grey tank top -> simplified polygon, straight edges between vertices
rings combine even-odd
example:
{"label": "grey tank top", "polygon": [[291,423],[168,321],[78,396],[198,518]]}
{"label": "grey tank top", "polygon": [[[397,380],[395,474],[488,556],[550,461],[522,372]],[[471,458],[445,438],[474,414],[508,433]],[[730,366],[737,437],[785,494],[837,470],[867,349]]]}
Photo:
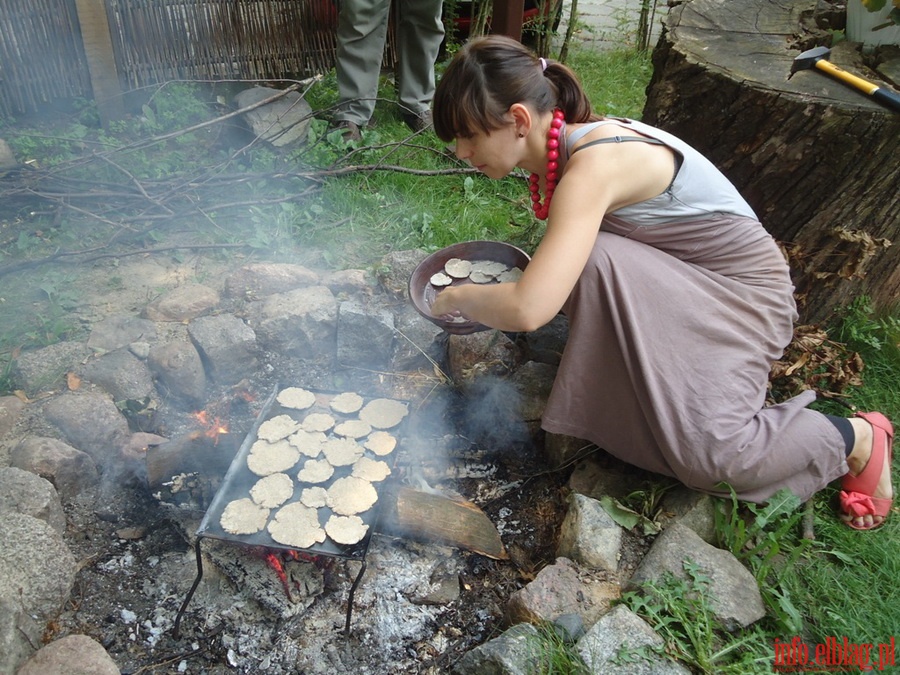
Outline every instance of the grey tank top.
{"label": "grey tank top", "polygon": [[[757,216],[732,183],[704,156],[689,145],[667,132],[635,120],[616,118],[609,118],[577,128],[568,137],[566,147],[570,147],[586,134],[602,125],[615,124],[634,129],[637,135],[612,137],[586,143],[574,151],[579,151],[596,144],[631,141],[639,141],[664,145],[672,149],[679,159],[673,181],[663,193],[648,200],[619,209],[609,214],[635,225],[647,227],[688,219],[700,218],[714,214],[732,214],[758,220]],[[567,151],[567,158],[573,154]]]}

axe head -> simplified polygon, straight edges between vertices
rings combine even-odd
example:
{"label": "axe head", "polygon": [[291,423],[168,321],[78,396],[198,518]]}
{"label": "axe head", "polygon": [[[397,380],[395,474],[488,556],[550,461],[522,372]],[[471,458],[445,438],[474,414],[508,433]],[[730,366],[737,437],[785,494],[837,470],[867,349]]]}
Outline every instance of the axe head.
{"label": "axe head", "polygon": [[803,52],[793,59],[790,75],[792,75],[798,71],[815,67],[816,62],[827,58],[830,53],[830,48],[823,46],[819,46]]}

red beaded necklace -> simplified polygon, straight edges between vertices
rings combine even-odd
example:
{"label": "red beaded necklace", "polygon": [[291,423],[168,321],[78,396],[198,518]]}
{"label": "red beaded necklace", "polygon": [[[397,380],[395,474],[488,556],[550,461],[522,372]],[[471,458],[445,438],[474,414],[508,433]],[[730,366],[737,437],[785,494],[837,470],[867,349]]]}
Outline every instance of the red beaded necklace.
{"label": "red beaded necklace", "polygon": [[556,187],[558,175],[559,141],[562,126],[565,122],[564,113],[558,109],[554,109],[553,115],[547,135],[547,172],[545,177],[546,195],[544,203],[542,205],[539,185],[540,177],[537,173],[531,173],[529,180],[529,188],[531,196],[533,210],[537,218],[543,220],[547,218],[552,197]]}

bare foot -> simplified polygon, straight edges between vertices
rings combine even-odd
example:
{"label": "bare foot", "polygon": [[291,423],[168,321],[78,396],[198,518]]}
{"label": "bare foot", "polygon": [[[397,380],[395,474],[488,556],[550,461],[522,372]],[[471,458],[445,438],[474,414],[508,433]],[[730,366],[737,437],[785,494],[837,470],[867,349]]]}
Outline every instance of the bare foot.
{"label": "bare foot", "polygon": [[[874,441],[873,428],[869,422],[861,418],[852,418],[848,421],[853,425],[855,433],[855,441],[853,449],[847,460],[851,475],[857,475],[864,470],[871,456]],[[879,498],[891,499],[893,495],[891,480],[891,465],[886,456],[882,469],[880,478],[873,496]],[[883,522],[884,517],[868,515],[854,518],[847,514],[841,514],[842,519],[858,528],[868,529]]]}

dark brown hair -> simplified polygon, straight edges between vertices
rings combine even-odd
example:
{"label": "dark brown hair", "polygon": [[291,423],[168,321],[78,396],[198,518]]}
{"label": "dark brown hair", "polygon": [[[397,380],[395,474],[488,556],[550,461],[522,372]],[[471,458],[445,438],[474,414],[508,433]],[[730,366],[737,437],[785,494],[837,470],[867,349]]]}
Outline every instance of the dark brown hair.
{"label": "dark brown hair", "polygon": [[591,105],[575,73],[563,64],[548,60],[545,69],[539,58],[523,44],[505,36],[490,35],[473,39],[464,44],[450,62],[436,89],[433,104],[433,118],[436,135],[446,143],[457,137],[468,138],[479,132],[489,133],[508,124],[505,115],[514,103],[529,104],[538,114],[561,108],[568,122],[585,122],[602,119],[592,111]]}

